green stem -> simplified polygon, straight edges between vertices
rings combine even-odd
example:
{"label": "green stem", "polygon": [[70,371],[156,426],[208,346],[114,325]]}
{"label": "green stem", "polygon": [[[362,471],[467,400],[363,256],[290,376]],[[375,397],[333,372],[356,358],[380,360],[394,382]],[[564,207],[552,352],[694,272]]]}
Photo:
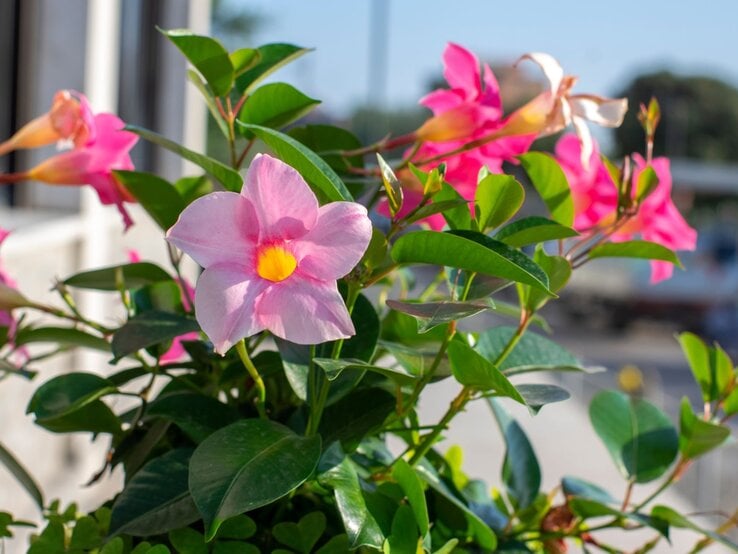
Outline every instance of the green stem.
{"label": "green stem", "polygon": [[265,385],[257,369],[250,358],[245,344],[245,340],[241,339],[236,345],[237,352],[244,366],[252,378],[257,389],[258,397],[257,395],[256,405],[259,416],[263,419],[267,418],[265,410],[266,392]]}

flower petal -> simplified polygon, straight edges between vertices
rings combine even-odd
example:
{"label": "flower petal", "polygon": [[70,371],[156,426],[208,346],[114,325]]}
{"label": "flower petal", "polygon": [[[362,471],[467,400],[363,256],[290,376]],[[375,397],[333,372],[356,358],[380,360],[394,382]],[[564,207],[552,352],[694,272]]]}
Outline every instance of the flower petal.
{"label": "flower petal", "polygon": [[614,99],[607,98],[595,95],[580,94],[569,96],[569,103],[574,117],[578,116],[600,125],[608,127],[619,127],[622,123],[624,117],[627,111],[628,104],[626,98]]}
{"label": "flower petal", "polygon": [[467,101],[480,95],[481,90],[480,67],[478,60],[474,54],[456,43],[449,43],[443,52],[444,70],[444,76],[449,85],[455,89],[461,89],[465,92]]}
{"label": "flower petal", "polygon": [[438,89],[428,94],[420,99],[419,103],[428,108],[436,115],[450,110],[464,103],[464,97],[462,92],[457,90]]}
{"label": "flower petal", "polygon": [[247,199],[234,192],[215,192],[197,199],[182,212],[177,222],[167,231],[167,240],[174,245],[191,256],[197,263],[206,268],[215,264],[237,260],[252,260],[256,240],[259,235],[258,223],[253,207]]}
{"label": "flower petal", "polygon": [[292,250],[295,254],[298,261],[298,271],[313,278],[326,281],[336,280],[349,273],[362,257],[371,239],[372,227],[365,208],[360,204],[348,202],[334,202],[321,207],[316,224],[307,234],[291,243]]}
{"label": "flower petal", "polygon": [[259,220],[260,230],[260,240],[284,239],[288,240],[300,237],[312,228],[318,216],[318,203],[314,194],[300,174],[293,168],[281,161],[270,156],[261,154],[256,156],[250,166],[241,195],[252,203]]}
{"label": "flower petal", "polygon": [[516,63],[516,65],[521,61],[526,59],[530,60],[539,65],[550,84],[550,89],[551,93],[556,94],[563,79],[564,75],[563,69],[557,60],[552,56],[545,53],[536,52],[524,54]]}
{"label": "flower petal", "polygon": [[260,298],[257,307],[257,315],[260,325],[279,337],[298,344],[315,344],[350,337],[356,333],[344,302],[337,289],[335,282],[329,283],[301,279],[296,274],[295,278],[288,279],[267,289]]}
{"label": "flower petal", "polygon": [[215,351],[223,355],[240,339],[262,331],[264,327],[258,319],[256,310],[257,298],[268,285],[265,281],[252,274],[245,266],[225,263],[212,266],[206,269],[199,278],[196,288],[195,305],[196,318],[203,330],[213,343]]}

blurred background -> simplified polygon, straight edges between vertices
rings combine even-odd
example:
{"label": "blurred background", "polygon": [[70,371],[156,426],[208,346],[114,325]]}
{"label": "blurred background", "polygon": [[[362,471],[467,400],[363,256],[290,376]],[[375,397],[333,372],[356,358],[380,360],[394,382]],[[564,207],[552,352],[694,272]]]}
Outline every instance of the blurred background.
{"label": "blurred background", "polygon": [[[501,86],[505,110],[509,112],[541,91],[545,84],[533,64],[512,65],[524,52],[547,51],[559,60],[566,73],[581,76],[575,91],[628,98],[632,109],[620,130],[595,132],[604,152],[613,157],[644,149],[643,136],[633,110],[655,94],[664,114],[656,139],[655,155],[671,157],[675,201],[699,236],[698,250],[681,255],[686,270],[655,286],[649,284],[647,262],[591,263],[578,270],[563,299],[545,308],[556,339],[589,364],[607,367],[604,373],[563,379],[574,400],[546,408],[536,419],[521,416],[544,465],[545,483],[554,486],[563,471],[613,486],[617,495],[624,487],[588,424],[587,401],[598,389],[628,384],[676,416],[680,397],[700,398],[673,334],[688,329],[720,344],[738,358],[738,56],[738,36],[733,32],[738,6],[733,0],[715,0],[707,4],[622,0],[617,3],[547,2],[493,2],[489,0],[365,0],[357,3],[337,0],[25,0],[0,0],[0,137],[6,137],[28,120],[48,110],[54,91],[65,87],[88,94],[95,110],[116,111],[125,121],[143,126],[215,156],[226,154],[195,90],[188,85],[183,57],[154,29],[185,27],[220,38],[228,49],[283,41],[317,49],[280,71],[271,80],[287,81],[323,104],[309,116],[311,122],[330,122],[350,129],[365,141],[413,130],[429,115],[416,101],[443,83],[441,56],[447,41],[459,42],[493,67]],[[90,190],[25,183],[0,189],[0,225],[15,232],[3,247],[3,265],[29,296],[48,294],[50,276],[60,277],[85,268],[125,261],[126,249],[137,248],[146,259],[165,259],[164,247],[153,228],[138,224],[123,237],[116,210],[100,207]],[[25,460],[38,457],[36,438],[40,436],[49,449],[33,470],[50,495],[71,499],[101,463],[105,444],[90,452],[86,436],[79,441],[53,436],[19,420],[32,386],[10,380],[2,384],[0,408],[0,440]],[[735,510],[738,493],[734,446],[706,456],[679,486],[684,511]],[[479,438],[473,408],[458,432],[449,435],[449,443],[461,443],[468,451],[467,470],[495,482],[499,477],[500,442],[494,437]],[[142,141],[132,152],[138,170],[157,172],[172,180],[193,171],[176,157]],[[0,467],[0,509],[25,509],[35,517],[16,486]],[[27,169],[49,154],[21,152],[0,158],[0,173]],[[426,403],[426,418],[445,409],[448,390],[438,388]],[[82,371],[101,361],[69,355],[68,365]],[[88,490],[91,499],[116,490],[113,484],[108,491]],[[538,148],[551,149],[556,137],[541,141]],[[88,303],[105,312],[98,299]],[[48,372],[65,370],[57,364]]]}

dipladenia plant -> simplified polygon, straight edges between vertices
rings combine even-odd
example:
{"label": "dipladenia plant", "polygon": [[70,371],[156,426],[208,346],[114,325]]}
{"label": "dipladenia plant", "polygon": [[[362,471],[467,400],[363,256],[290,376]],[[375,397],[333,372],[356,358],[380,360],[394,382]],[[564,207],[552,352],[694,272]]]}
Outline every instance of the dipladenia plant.
{"label": "dipladenia plant", "polygon": [[[517,381],[521,373],[587,370],[577,359],[545,335],[544,305],[556,300],[576,268],[606,256],[651,259],[654,281],[668,278],[679,261],[674,251],[694,249],[696,235],[671,203],[669,161],[653,154],[653,138],[660,114],[656,100],[640,109],[648,151],[611,161],[601,155],[587,125],[619,126],[626,110],[626,100],[572,92],[575,82],[549,54],[529,53],[520,58],[539,64],[551,86],[516,111],[506,113],[494,73],[461,45],[449,44],[442,59],[447,86],[420,100],[432,113],[416,131],[365,145],[343,128],[298,123],[318,103],[287,83],[261,81],[308,50],[284,43],[227,52],[218,41],[181,30],[164,32],[194,67],[189,73],[228,143],[229,166],[109,114],[95,114],[82,93],[59,91],[49,112],[28,123],[0,146],[0,153],[57,143],[68,149],[27,170],[0,176],[1,184],[33,179],[51,184],[93,186],[103,204],[117,205],[126,228],[133,224],[124,203],[139,202],[161,229],[171,263],[166,268],[131,256],[130,264],[83,270],[56,283],[58,306],[27,299],[6,266],[0,274],[1,371],[15,378],[33,378],[38,343],[99,349],[111,354],[110,368],[65,374],[40,383],[27,408],[37,424],[55,433],[89,433],[110,445],[96,482],[120,466],[126,475],[123,489],[88,515],[48,500],[7,445],[0,445],[0,458],[35,500],[43,515],[27,550],[35,554],[66,552],[132,553],[337,553],[564,552],[570,547],[619,553],[621,536],[600,530],[652,530],[640,553],[668,540],[670,527],[690,528],[695,534],[693,553],[715,542],[737,549],[724,535],[738,520],[735,513],[715,529],[705,529],[660,501],[660,494],[684,475],[696,459],[723,444],[731,434],[726,422],[738,411],[736,367],[724,351],[688,332],[678,337],[703,395],[699,412],[685,398],[677,424],[649,401],[617,391],[598,392],[590,404],[590,421],[624,479],[625,497],[616,497],[611,485],[566,476],[555,490],[540,489],[545,465],[506,408],[511,402],[527,406],[532,414],[569,396],[560,386]],[[460,472],[457,454],[440,451],[438,440],[470,402],[488,403],[504,456],[502,478],[491,487]],[[172,182],[134,169],[128,153],[140,137],[158,144],[201,166],[203,173]],[[122,309],[101,322],[77,309],[74,292],[91,288],[119,295]],[[441,380],[458,392],[439,421],[423,421],[417,409],[428,383]],[[470,330],[458,322],[483,311],[495,311],[510,324]],[[560,138],[552,155],[530,150],[536,138],[571,128],[575,131]],[[203,269],[194,286],[181,274],[182,257],[189,256]],[[21,521],[0,512],[0,537],[10,537]],[[526,195],[539,195],[546,211],[523,216]],[[411,269],[420,264],[433,266],[434,276],[413,281]],[[496,299],[496,293],[511,286],[518,293],[516,306]],[[523,166],[527,184],[506,173],[504,161]],[[133,400],[132,407],[120,409],[119,396]],[[645,495],[642,483],[660,483]],[[555,426],[556,406],[545,411]],[[405,148],[396,159],[386,152]]]}

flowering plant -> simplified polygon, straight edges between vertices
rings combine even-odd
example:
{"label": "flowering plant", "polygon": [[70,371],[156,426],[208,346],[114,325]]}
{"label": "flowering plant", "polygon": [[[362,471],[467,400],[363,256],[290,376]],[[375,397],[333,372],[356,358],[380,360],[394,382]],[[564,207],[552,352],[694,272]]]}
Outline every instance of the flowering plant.
{"label": "flowering plant", "polygon": [[[32,538],[29,553],[291,552],[564,552],[571,543],[615,553],[600,531],[653,530],[641,553],[668,539],[670,528],[688,528],[700,536],[693,552],[715,542],[737,548],[724,534],[736,517],[714,532],[655,500],[701,456],[723,444],[731,433],[725,422],[738,411],[736,369],[724,351],[687,332],[679,337],[704,399],[701,415],[684,399],[678,426],[658,407],[634,394],[600,391],[590,405],[591,423],[624,479],[624,497],[576,477],[565,477],[553,491],[541,490],[541,467],[529,439],[507,409],[516,402],[534,413],[569,396],[561,386],[534,381],[541,371],[588,371],[573,355],[533,328],[548,330],[540,310],[560,296],[575,269],[604,256],[654,260],[654,279],[666,278],[679,261],[672,248],[693,249],[696,236],[671,203],[668,160],[652,157],[659,105],[640,108],[649,149],[615,164],[600,155],[584,120],[611,126],[621,122],[626,101],[569,93],[574,83],[548,54],[529,54],[549,78],[552,88],[510,114],[504,112],[495,75],[464,47],[450,43],[443,57],[449,89],[437,90],[421,100],[434,114],[413,133],[364,146],[347,130],[325,125],[291,126],[317,103],[286,83],[261,84],[261,80],[306,50],[282,43],[228,53],[217,40],[183,31],[164,32],[196,69],[191,74],[227,141],[231,162],[229,166],[108,114],[94,114],[82,94],[62,91],[50,110],[0,146],[0,152],[63,141],[72,148],[25,172],[0,176],[4,184],[25,179],[94,186],[102,203],[118,205],[126,228],[133,224],[123,202],[140,202],[168,241],[171,267],[140,261],[77,273],[58,283],[59,307],[32,301],[4,273],[0,275],[0,324],[3,329],[2,371],[20,378],[32,376],[34,343],[47,342],[103,350],[113,356],[108,373],[71,372],[42,382],[27,407],[37,424],[55,433],[90,433],[109,441],[109,452],[97,480],[121,466],[126,480],[117,495],[88,514],[47,501],[31,476],[3,445],[0,457],[38,503],[47,521]],[[454,454],[440,451],[438,440],[470,402],[488,403],[505,449],[501,484],[493,489],[464,475]],[[128,153],[140,136],[175,152],[203,168],[205,177],[176,184],[134,169]],[[121,297],[123,323],[91,320],[75,306],[73,290],[104,290]],[[422,421],[418,403],[430,384],[441,381],[458,391],[440,421]],[[529,150],[536,137],[560,131],[571,123],[578,134],[561,137],[554,156]],[[466,319],[489,311],[512,322],[479,329]],[[203,268],[194,289],[182,274],[184,254]],[[25,523],[4,512],[0,514],[0,538]],[[537,215],[524,208],[526,194],[539,195],[547,212]],[[520,164],[527,177],[526,187],[502,163]],[[401,159],[384,159],[382,152],[406,145]],[[637,486],[658,480],[661,485],[645,496]],[[431,273],[409,273],[416,265],[432,266]],[[125,410],[111,400],[133,398]],[[556,407],[545,415],[555,424]]]}

